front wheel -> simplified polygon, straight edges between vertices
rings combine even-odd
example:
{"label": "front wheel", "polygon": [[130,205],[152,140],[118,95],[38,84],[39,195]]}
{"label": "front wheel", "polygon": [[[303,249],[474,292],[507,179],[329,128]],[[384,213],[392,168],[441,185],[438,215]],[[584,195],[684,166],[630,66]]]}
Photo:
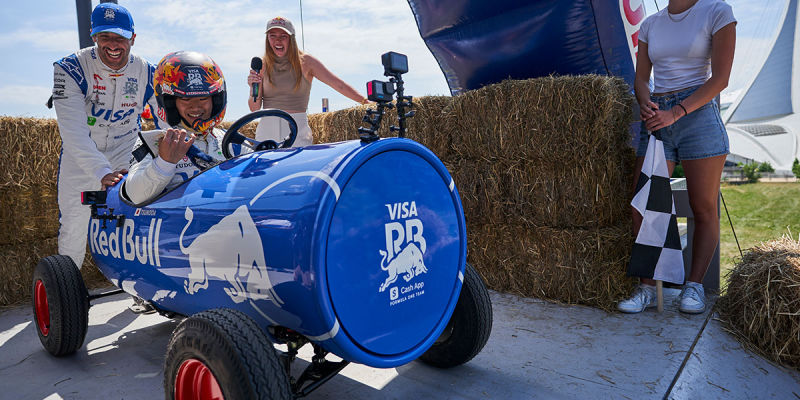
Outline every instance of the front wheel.
{"label": "front wheel", "polygon": [[88,293],[79,270],[71,258],[64,255],[55,255],[41,259],[34,270],[32,284],[32,291],[34,318],[38,335],[42,344],[48,352],[55,356],[62,356],[72,354],[83,345],[88,326],[88,312],[89,306]]}
{"label": "front wheel", "polygon": [[165,398],[178,400],[197,399],[292,399],[288,375],[281,364],[274,348],[256,323],[242,312],[229,309],[215,309],[196,314],[182,321],[176,328],[169,343],[164,370]]}
{"label": "front wheel", "polygon": [[440,368],[450,368],[466,363],[476,356],[483,348],[487,342],[491,332],[493,318],[491,301],[487,290],[483,281],[478,273],[470,264],[466,264],[464,283],[456,307],[446,328],[431,348],[421,356],[420,360],[430,365]]}

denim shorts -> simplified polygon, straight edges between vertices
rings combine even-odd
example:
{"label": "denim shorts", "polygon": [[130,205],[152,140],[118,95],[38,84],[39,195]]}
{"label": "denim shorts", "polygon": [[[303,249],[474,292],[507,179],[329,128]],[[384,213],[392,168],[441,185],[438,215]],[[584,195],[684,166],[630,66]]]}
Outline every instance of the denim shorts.
{"label": "denim shorts", "polygon": [[[728,135],[720,116],[720,111],[716,99],[712,100],[696,110],[681,118],[673,124],[659,130],[663,142],[666,159],[674,162],[712,157],[729,154],[729,142]],[[651,100],[658,105],[659,110],[669,110],[691,95],[700,86],[696,86],[678,92],[660,96],[651,96]],[[637,150],[637,156],[643,157],[646,153],[649,137],[643,121],[640,140]]]}

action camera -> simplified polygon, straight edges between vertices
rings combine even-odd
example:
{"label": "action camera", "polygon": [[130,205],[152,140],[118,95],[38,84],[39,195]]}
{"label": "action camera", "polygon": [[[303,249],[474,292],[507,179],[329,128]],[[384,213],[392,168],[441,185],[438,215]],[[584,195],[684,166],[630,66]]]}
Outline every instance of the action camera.
{"label": "action camera", "polygon": [[395,92],[393,84],[389,82],[385,82],[377,80],[373,80],[367,83],[367,96],[370,101],[379,102],[387,102],[392,101],[392,96]]}
{"label": "action camera", "polygon": [[381,57],[382,61],[385,71],[384,75],[396,75],[403,74],[408,72],[408,63],[407,56],[399,53],[393,52],[386,52]]}

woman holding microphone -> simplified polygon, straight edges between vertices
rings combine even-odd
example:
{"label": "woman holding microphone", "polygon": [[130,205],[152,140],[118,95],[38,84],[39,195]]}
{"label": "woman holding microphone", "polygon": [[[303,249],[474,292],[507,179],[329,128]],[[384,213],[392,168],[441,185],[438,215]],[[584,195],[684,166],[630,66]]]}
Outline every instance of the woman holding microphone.
{"label": "woman holding microphone", "polygon": [[[254,96],[249,97],[248,104],[251,111],[256,111],[262,108],[276,108],[287,112],[297,121],[298,133],[293,147],[302,147],[312,144],[312,134],[306,114],[312,82],[315,77],[341,94],[360,104],[368,103],[367,98],[328,70],[319,60],[307,53],[300,51],[296,42],[295,29],[290,21],[281,17],[276,17],[268,22],[266,29],[265,53],[263,59],[263,68],[259,71],[251,69],[248,79],[249,85],[258,84],[258,89]],[[273,140],[280,142],[289,135],[288,122],[278,119],[262,118],[256,130],[256,141]]]}

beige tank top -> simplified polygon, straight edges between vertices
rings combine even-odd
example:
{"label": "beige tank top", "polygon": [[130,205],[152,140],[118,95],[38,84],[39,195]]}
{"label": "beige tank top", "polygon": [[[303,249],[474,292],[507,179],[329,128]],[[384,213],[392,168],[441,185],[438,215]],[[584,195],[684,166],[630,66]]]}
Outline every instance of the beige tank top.
{"label": "beige tank top", "polygon": [[294,90],[295,80],[295,73],[292,69],[288,59],[285,59],[277,61],[272,72],[272,84],[264,76],[263,101],[263,108],[275,108],[289,112],[306,112],[309,100],[311,87],[311,83],[303,76],[297,90]]}

